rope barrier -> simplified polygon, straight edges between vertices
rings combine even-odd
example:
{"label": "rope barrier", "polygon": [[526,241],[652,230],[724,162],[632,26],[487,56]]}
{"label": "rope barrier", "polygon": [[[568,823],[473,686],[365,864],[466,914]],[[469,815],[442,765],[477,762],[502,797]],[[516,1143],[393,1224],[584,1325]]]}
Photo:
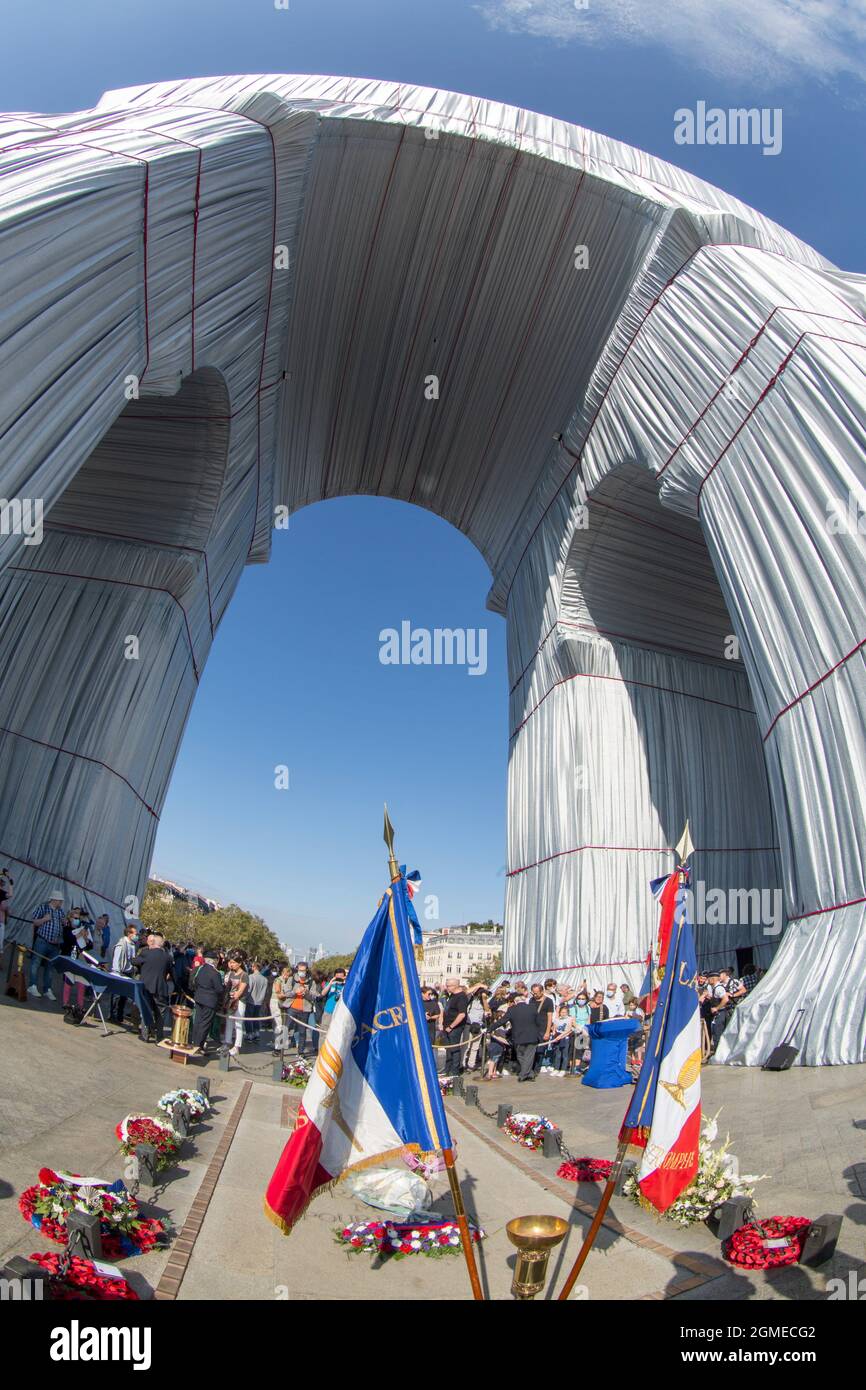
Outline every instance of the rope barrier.
{"label": "rope barrier", "polygon": [[[277,1028],[277,1020],[271,1012],[261,1015],[239,1015],[235,1012],[225,1012],[214,1010],[214,1017],[226,1020],[231,1020],[245,1025],[249,1023],[259,1023],[270,1024]],[[298,1018],[293,1017],[281,1023],[280,1028],[302,1027],[313,1033],[326,1034],[328,1030]],[[6,944],[38,959],[51,963],[57,959],[53,956],[47,956],[20,942],[10,942]],[[456,1043],[446,1044],[431,1042],[432,1048],[437,1051],[446,1051],[469,1047],[475,1039],[471,1036]],[[196,1000],[184,990],[175,991],[196,1008]],[[157,1001],[162,1010],[174,1007],[170,998],[163,1001]],[[122,976],[118,977],[135,983],[138,977]],[[99,987],[95,981],[87,980],[85,982],[95,989]],[[104,988],[110,987],[108,979]],[[486,1033],[483,1039],[486,1048]],[[289,1009],[281,1012],[290,1013]],[[99,969],[97,965],[91,969]]]}

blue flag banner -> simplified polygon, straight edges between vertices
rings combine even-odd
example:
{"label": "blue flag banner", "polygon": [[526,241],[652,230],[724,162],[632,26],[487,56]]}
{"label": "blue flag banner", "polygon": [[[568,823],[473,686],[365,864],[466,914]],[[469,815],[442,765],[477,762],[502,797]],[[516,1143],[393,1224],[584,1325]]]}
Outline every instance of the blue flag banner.
{"label": "blue flag banner", "polygon": [[265,1200],[265,1212],[287,1233],[317,1189],[351,1171],[397,1157],[406,1150],[429,1152],[452,1148],[415,965],[407,883],[402,874],[387,889],[359,947],[299,1108],[296,1126],[269,1184]]}
{"label": "blue flag banner", "polygon": [[645,1149],[637,1182],[645,1199],[662,1212],[686,1188],[697,1171],[701,1108],[700,1078],[702,1058],[695,949],[688,914],[686,879],[682,874],[676,898],[665,972],[661,983],[642,1069],[620,1132],[620,1140]]}

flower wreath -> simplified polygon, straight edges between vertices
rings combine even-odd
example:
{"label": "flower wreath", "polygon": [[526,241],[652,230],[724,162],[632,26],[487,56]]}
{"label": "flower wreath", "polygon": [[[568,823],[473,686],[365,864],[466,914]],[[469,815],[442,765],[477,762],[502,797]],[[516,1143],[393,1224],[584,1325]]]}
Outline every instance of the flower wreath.
{"label": "flower wreath", "polygon": [[609,1179],[613,1166],[612,1161],[589,1157],[580,1157],[571,1162],[565,1162],[561,1164],[556,1173],[556,1177],[578,1182],[605,1182]]}
{"label": "flower wreath", "polygon": [[38,1176],[38,1183],[26,1189],[19,1198],[19,1209],[23,1217],[47,1238],[62,1244],[68,1242],[67,1221],[68,1213],[76,1209],[95,1212],[99,1215],[103,1252],[110,1259],[144,1253],[165,1242],[170,1232],[169,1223],[140,1216],[138,1204],[120,1179],[113,1183],[81,1183],[78,1175],[58,1175],[54,1170],[42,1168]]}
{"label": "flower wreath", "polygon": [[535,1150],[542,1148],[544,1132],[555,1128],[552,1122],[544,1116],[519,1113],[514,1113],[506,1119],[504,1129],[513,1142]]}
{"label": "flower wreath", "polygon": [[170,1123],[152,1116],[140,1115],[128,1115],[116,1126],[115,1133],[124,1154],[133,1154],[137,1146],[148,1144],[155,1148],[157,1156],[157,1169],[161,1170],[177,1161],[181,1145],[181,1140]]}
{"label": "flower wreath", "polygon": [[[750,1223],[738,1229],[723,1244],[723,1255],[730,1262],[741,1267],[753,1269],[764,1269],[794,1264],[799,1261],[811,1221],[806,1217],[777,1216]],[[785,1240],[786,1244],[774,1245],[768,1243]]]}
{"label": "flower wreath", "polygon": [[[371,1253],[398,1259],[414,1254],[422,1254],[433,1259],[460,1252],[460,1238],[458,1226],[452,1222],[438,1222],[418,1224],[375,1221],[349,1224],[335,1231],[337,1242],[349,1247],[348,1253]],[[481,1228],[469,1223],[470,1236],[474,1242],[481,1240],[485,1234]]]}
{"label": "flower wreath", "polygon": [[313,1070],[312,1066],[302,1058],[282,1066],[281,1081],[296,1088],[305,1089]]}
{"label": "flower wreath", "polygon": [[138,1300],[139,1296],[124,1278],[100,1274],[92,1261],[48,1252],[34,1253],[29,1256],[30,1260],[49,1272],[48,1296],[51,1301],[84,1300]]}
{"label": "flower wreath", "polygon": [[210,1111],[210,1102],[201,1091],[179,1088],[165,1093],[157,1103],[157,1108],[170,1117],[174,1105],[179,1102],[187,1104],[192,1119],[199,1119]]}

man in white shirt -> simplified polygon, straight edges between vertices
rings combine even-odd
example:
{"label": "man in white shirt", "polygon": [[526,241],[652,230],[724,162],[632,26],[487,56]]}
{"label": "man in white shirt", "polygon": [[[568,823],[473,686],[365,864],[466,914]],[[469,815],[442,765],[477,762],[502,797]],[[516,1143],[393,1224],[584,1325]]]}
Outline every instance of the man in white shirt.
{"label": "man in white shirt", "polygon": [[604,1003],[608,1010],[608,1017],[611,1019],[625,1017],[625,1006],[622,994],[618,991],[615,982],[608,982]]}

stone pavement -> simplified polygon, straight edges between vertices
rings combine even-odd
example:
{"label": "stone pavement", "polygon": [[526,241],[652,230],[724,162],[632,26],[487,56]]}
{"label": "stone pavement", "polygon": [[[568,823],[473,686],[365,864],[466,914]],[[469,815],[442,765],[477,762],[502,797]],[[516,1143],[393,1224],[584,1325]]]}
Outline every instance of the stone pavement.
{"label": "stone pavement", "polygon": [[[842,1214],[842,1231],[834,1259],[817,1272],[800,1268],[745,1275],[724,1264],[721,1278],[677,1296],[692,1298],[826,1297],[826,1279],[845,1276],[852,1267],[866,1273],[866,1065],[818,1068],[797,1068],[781,1073],[709,1065],[702,1070],[702,1102],[705,1116],[718,1115],[719,1143],[728,1133],[742,1172],[769,1175],[754,1188],[758,1216]],[[478,1085],[480,1106],[492,1114],[499,1104],[510,1104],[514,1110],[545,1115],[562,1129],[565,1144],[574,1155],[613,1158],[616,1148],[616,1135],[628,1103],[630,1087],[601,1091],[581,1085],[579,1078],[540,1076],[531,1084],[518,1084],[513,1077]],[[683,1229],[657,1219],[625,1199],[615,1197],[610,1209],[622,1223],[676,1250],[717,1257],[719,1247],[704,1226]],[[547,1179],[559,1164],[511,1144],[484,1115],[455,1098],[448,1101],[449,1116],[462,1114],[494,1144],[507,1145]],[[582,1184],[578,1196],[595,1204],[594,1185]]]}
{"label": "stone pavement", "polygon": [[[283,1145],[300,1092],[272,1083],[270,1052],[247,1050],[228,1074],[212,1063],[182,1068],[124,1031],[103,1038],[98,1028],[64,1026],[57,1006],[0,1000],[0,1042],[5,1063],[0,1076],[0,1255],[56,1248],[23,1223],[16,1198],[44,1164],[114,1178],[123,1170],[113,1128],[126,1112],[153,1112],[159,1094],[206,1071],[217,1101],[214,1115],[185,1146],[182,1161],[147,1205],[148,1214],[169,1214],[180,1232],[171,1249],[123,1261],[123,1271],[141,1294],[188,1299],[466,1299],[471,1295],[460,1259],[385,1261],[349,1254],[332,1239],[335,1225],[374,1214],[339,1187],[315,1200],[304,1220],[288,1240],[266,1221],[261,1196]],[[705,1112],[716,1112],[745,1171],[771,1174],[757,1189],[760,1214],[845,1214],[837,1256],[819,1272],[796,1268],[746,1276],[721,1262],[718,1245],[703,1226],[684,1231],[616,1198],[582,1277],[589,1298],[826,1298],[826,1280],[863,1267],[866,1249],[866,1065],[765,1074],[755,1070],[708,1067],[703,1072]],[[547,1213],[565,1216],[572,1230],[550,1264],[552,1280],[559,1287],[598,1200],[600,1188],[556,1179],[557,1162],[511,1144],[480,1111],[452,1098],[448,1104],[466,1202],[488,1232],[478,1258],[488,1296],[507,1299],[514,1256],[503,1227],[515,1215]],[[595,1092],[572,1078],[543,1078],[526,1087],[507,1079],[479,1087],[481,1105],[492,1112],[500,1102],[548,1116],[562,1127],[571,1152],[611,1158],[629,1091]],[[435,1188],[435,1209],[451,1214],[445,1181]]]}

